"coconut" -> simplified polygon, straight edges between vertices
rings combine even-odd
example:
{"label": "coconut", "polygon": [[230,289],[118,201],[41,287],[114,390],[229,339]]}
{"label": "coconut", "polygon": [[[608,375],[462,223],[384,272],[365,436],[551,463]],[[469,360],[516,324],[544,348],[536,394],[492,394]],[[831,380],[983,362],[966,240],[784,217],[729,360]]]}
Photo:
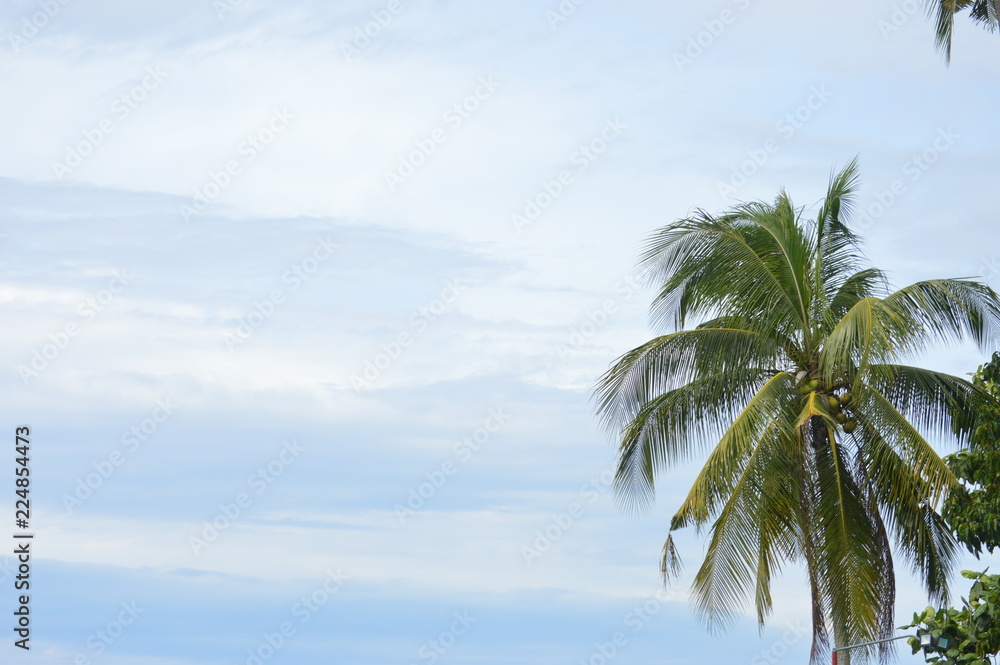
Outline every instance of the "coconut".
{"label": "coconut", "polygon": [[850,434],[855,430],[856,426],[856,422],[852,420],[847,420],[843,425],[843,429],[845,433]]}
{"label": "coconut", "polygon": [[828,404],[831,411],[839,411],[840,404],[837,398],[832,396],[828,398]]}
{"label": "coconut", "polygon": [[846,424],[848,420],[847,416],[845,414],[841,413],[837,413],[834,417],[837,422],[841,424]]}
{"label": "coconut", "polygon": [[809,389],[813,391],[817,390],[820,386],[820,384],[819,380],[814,379],[808,382]]}
{"label": "coconut", "polygon": [[853,399],[852,395],[848,392],[845,392],[839,396],[839,402],[841,406],[846,406],[850,405]]}

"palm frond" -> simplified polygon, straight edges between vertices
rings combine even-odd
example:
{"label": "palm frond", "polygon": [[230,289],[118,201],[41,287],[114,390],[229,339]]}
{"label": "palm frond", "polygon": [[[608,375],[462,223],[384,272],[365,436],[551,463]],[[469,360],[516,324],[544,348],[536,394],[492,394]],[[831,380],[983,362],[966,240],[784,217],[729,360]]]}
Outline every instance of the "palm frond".
{"label": "palm frond", "polygon": [[768,431],[774,433],[788,427],[789,417],[795,408],[794,379],[788,373],[777,373],[766,382],[732,422],[708,457],[680,508],[672,519],[671,530],[694,524],[700,528],[715,516],[723,502],[727,501],[756,447]]}
{"label": "palm frond", "polygon": [[[814,305],[822,306],[832,300],[834,294],[849,275],[858,271],[861,267],[860,238],[849,229],[848,221],[854,212],[856,192],[859,186],[858,158],[854,157],[841,171],[832,175],[826,196],[817,213],[815,234],[816,252],[813,268],[814,292],[821,298],[816,298]],[[819,311],[812,313],[818,318]]]}
{"label": "palm frond", "polygon": [[596,409],[603,425],[616,435],[638,415],[648,401],[681,387],[700,375],[707,374],[719,374],[748,367],[777,367],[784,364],[782,351],[774,341],[757,332],[734,329],[697,329],[658,337],[624,354],[599,380],[595,389]]}
{"label": "palm frond", "polygon": [[877,298],[885,295],[887,291],[887,280],[883,271],[873,268],[864,268],[851,275],[842,281],[830,298],[827,310],[824,314],[824,333],[828,333],[845,314],[860,301],[867,298]]}
{"label": "palm frond", "polygon": [[889,362],[899,356],[901,344],[912,346],[919,344],[922,331],[919,324],[911,319],[898,314],[897,309],[889,306],[880,298],[868,297],[860,300],[848,310],[826,337],[824,345],[819,355],[819,369],[828,382],[853,380],[853,371],[863,372],[869,364]]}
{"label": "palm frond", "polygon": [[744,467],[725,505],[712,526],[708,550],[693,583],[693,598],[699,615],[710,630],[718,630],[729,626],[744,606],[752,599],[762,626],[770,610],[770,578],[773,571],[780,568],[781,563],[794,557],[796,550],[796,523],[797,507],[792,500],[791,488],[795,485],[793,467],[781,461],[791,459],[790,449],[796,446],[796,438],[779,436],[763,437]]}
{"label": "palm frond", "polygon": [[903,340],[902,351],[911,353],[922,351],[932,342],[950,342],[972,339],[983,351],[995,348],[1000,338],[1000,297],[989,285],[966,279],[939,279],[918,282],[898,290],[885,298],[884,302],[893,314],[906,321],[906,327],[914,327],[919,334]]}
{"label": "palm frond", "polygon": [[932,504],[933,490],[919,468],[908,463],[885,439],[876,427],[863,427],[854,435],[860,440],[859,459],[868,477],[872,493],[892,532],[899,551],[910,565],[912,572],[923,581],[928,595],[933,602],[943,605],[949,602],[948,583],[956,562],[958,549],[955,539]]}
{"label": "palm frond", "polygon": [[958,482],[953,473],[916,427],[904,417],[891,401],[871,386],[857,384],[853,393],[857,402],[856,411],[864,415],[859,422],[859,429],[865,432],[876,432],[902,459],[918,476],[922,482],[917,488],[931,505],[938,505],[948,490]]}
{"label": "palm frond", "polygon": [[683,327],[690,317],[741,316],[752,322],[754,331],[777,330],[786,333],[803,324],[805,319],[799,285],[789,272],[787,262],[781,258],[794,245],[789,238],[786,249],[774,234],[777,226],[766,218],[769,210],[746,204],[735,212],[717,217],[701,211],[695,217],[682,220],[663,228],[652,236],[640,260],[640,268],[647,278],[662,284],[651,306],[652,321],[658,326]]}
{"label": "palm frond", "polygon": [[620,505],[628,511],[647,509],[654,499],[654,480],[656,472],[687,460],[722,435],[722,440],[715,450],[744,447],[757,430],[766,424],[783,397],[789,394],[792,378],[783,373],[776,375],[772,369],[741,368],[702,377],[648,401],[622,432],[615,478],[615,490]]}
{"label": "palm frond", "polygon": [[990,394],[966,380],[946,374],[917,367],[894,364],[874,364],[868,368],[862,380],[893,405],[903,418],[921,431],[935,436],[944,441],[953,440],[959,445],[967,445],[971,434],[981,422],[987,406],[995,402]]}

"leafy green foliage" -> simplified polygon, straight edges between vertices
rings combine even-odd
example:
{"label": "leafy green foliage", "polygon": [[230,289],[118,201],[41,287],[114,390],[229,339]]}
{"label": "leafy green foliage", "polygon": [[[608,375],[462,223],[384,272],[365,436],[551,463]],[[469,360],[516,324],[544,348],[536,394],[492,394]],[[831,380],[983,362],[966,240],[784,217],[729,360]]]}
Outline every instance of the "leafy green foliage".
{"label": "leafy green foliage", "polygon": [[[963,598],[963,608],[936,609],[928,606],[922,614],[914,613],[913,622],[901,629],[918,628],[918,634],[929,633],[936,643],[943,637],[948,639],[947,647],[937,646],[926,651],[926,661],[938,665],[993,665],[993,659],[1000,650],[1000,575],[988,575],[984,572],[962,571],[964,577],[975,580],[971,588],[968,599]],[[921,649],[919,637],[911,637],[908,641],[916,655]]]}
{"label": "leafy green foliage", "polygon": [[[595,390],[598,415],[619,443],[615,488],[622,506],[635,510],[652,505],[658,474],[684,461],[705,457],[704,466],[671,522],[660,562],[665,582],[680,571],[680,557],[671,533],[689,526],[708,531],[708,549],[694,579],[692,594],[698,613],[709,627],[726,627],[751,605],[762,627],[772,611],[771,580],[788,563],[804,564],[812,602],[813,662],[818,662],[830,646],[866,643],[892,634],[895,587],[893,551],[920,577],[931,600],[944,605],[958,543],[935,508],[959,481],[927,441],[927,437],[952,438],[962,446],[979,427],[987,392],[963,379],[902,363],[931,345],[967,339],[992,350],[1000,339],[1000,299],[987,285],[967,279],[933,279],[891,291],[883,272],[866,264],[851,227],[858,168],[854,161],[832,177],[825,197],[810,221],[783,191],[772,202],[743,203],[716,216],[702,211],[661,228],[650,237],[639,264],[657,291],[650,312],[663,334],[621,356],[601,378]],[[889,655],[888,647],[870,647],[840,654],[844,662]]]}
{"label": "leafy green foliage", "polygon": [[962,484],[951,491],[941,512],[959,541],[966,545],[969,551],[978,557],[984,548],[991,552],[1000,546],[1000,353],[994,353],[990,362],[979,367],[973,376],[973,383],[994,398],[984,406],[984,419],[972,433],[970,449],[947,456],[945,461]]}

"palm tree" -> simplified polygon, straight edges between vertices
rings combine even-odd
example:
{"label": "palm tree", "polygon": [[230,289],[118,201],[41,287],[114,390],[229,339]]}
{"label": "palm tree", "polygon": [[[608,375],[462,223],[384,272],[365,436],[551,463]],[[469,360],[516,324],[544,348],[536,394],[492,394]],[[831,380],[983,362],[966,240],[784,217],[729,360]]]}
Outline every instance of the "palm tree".
{"label": "palm tree", "polygon": [[[620,501],[631,510],[652,504],[656,473],[708,451],[708,458],[671,523],[660,561],[665,583],[679,572],[680,562],[671,534],[678,528],[710,526],[707,553],[693,581],[692,597],[700,617],[712,628],[726,627],[752,601],[761,629],[772,609],[771,579],[786,563],[804,563],[811,592],[814,663],[833,642],[841,646],[885,637],[893,631],[894,587],[893,548],[920,577],[932,601],[945,602],[957,544],[936,509],[956,480],[926,437],[967,440],[986,394],[961,378],[898,363],[935,342],[970,338],[984,347],[993,344],[1000,329],[1000,299],[990,287],[967,279],[924,280],[890,294],[884,272],[864,265],[858,238],[848,227],[857,185],[856,159],[833,177],[815,220],[806,222],[783,190],[773,203],[745,203],[715,217],[702,211],[664,227],[652,235],[639,262],[646,277],[660,286],[651,308],[654,325],[676,328],[621,356],[600,379],[595,390],[598,415],[619,442],[615,487]],[[860,652],[861,661],[889,651],[872,648]]]}
{"label": "palm tree", "polygon": [[970,9],[970,16],[974,21],[989,31],[995,30],[998,25],[998,15],[1000,15],[1000,0],[935,0],[927,5],[932,14],[936,14],[935,20],[936,24],[935,46],[942,52],[945,57],[946,62],[950,62],[954,17],[958,13],[966,9]]}

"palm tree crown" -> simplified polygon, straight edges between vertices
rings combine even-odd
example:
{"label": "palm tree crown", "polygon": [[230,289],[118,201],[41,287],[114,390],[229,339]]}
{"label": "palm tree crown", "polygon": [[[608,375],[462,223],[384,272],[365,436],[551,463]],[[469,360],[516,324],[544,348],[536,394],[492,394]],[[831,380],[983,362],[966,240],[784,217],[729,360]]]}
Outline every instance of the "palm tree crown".
{"label": "palm tree crown", "polygon": [[[671,523],[660,564],[666,580],[678,572],[680,563],[671,532],[689,525],[710,529],[707,553],[693,582],[692,595],[698,612],[710,627],[724,627],[752,602],[761,628],[772,609],[771,578],[788,562],[804,562],[811,591],[814,662],[830,647],[878,639],[892,633],[894,601],[893,548],[920,577],[933,601],[944,602],[957,546],[935,509],[957,480],[926,439],[940,436],[964,442],[976,423],[979,402],[989,397],[963,379],[899,363],[936,342],[970,338],[984,348],[994,343],[1000,328],[1000,299],[989,286],[967,279],[935,279],[890,292],[883,271],[864,265],[857,236],[847,227],[857,184],[857,164],[854,160],[833,177],[815,220],[807,221],[782,191],[773,203],[745,203],[715,217],[702,211],[664,227],[651,236],[639,263],[645,275],[660,287],[651,308],[654,324],[676,329],[622,355],[600,379],[595,390],[598,414],[619,442],[616,493],[627,508],[642,508],[652,503],[656,472],[703,453],[709,456]],[[873,648],[859,653],[862,661],[886,652]]]}

